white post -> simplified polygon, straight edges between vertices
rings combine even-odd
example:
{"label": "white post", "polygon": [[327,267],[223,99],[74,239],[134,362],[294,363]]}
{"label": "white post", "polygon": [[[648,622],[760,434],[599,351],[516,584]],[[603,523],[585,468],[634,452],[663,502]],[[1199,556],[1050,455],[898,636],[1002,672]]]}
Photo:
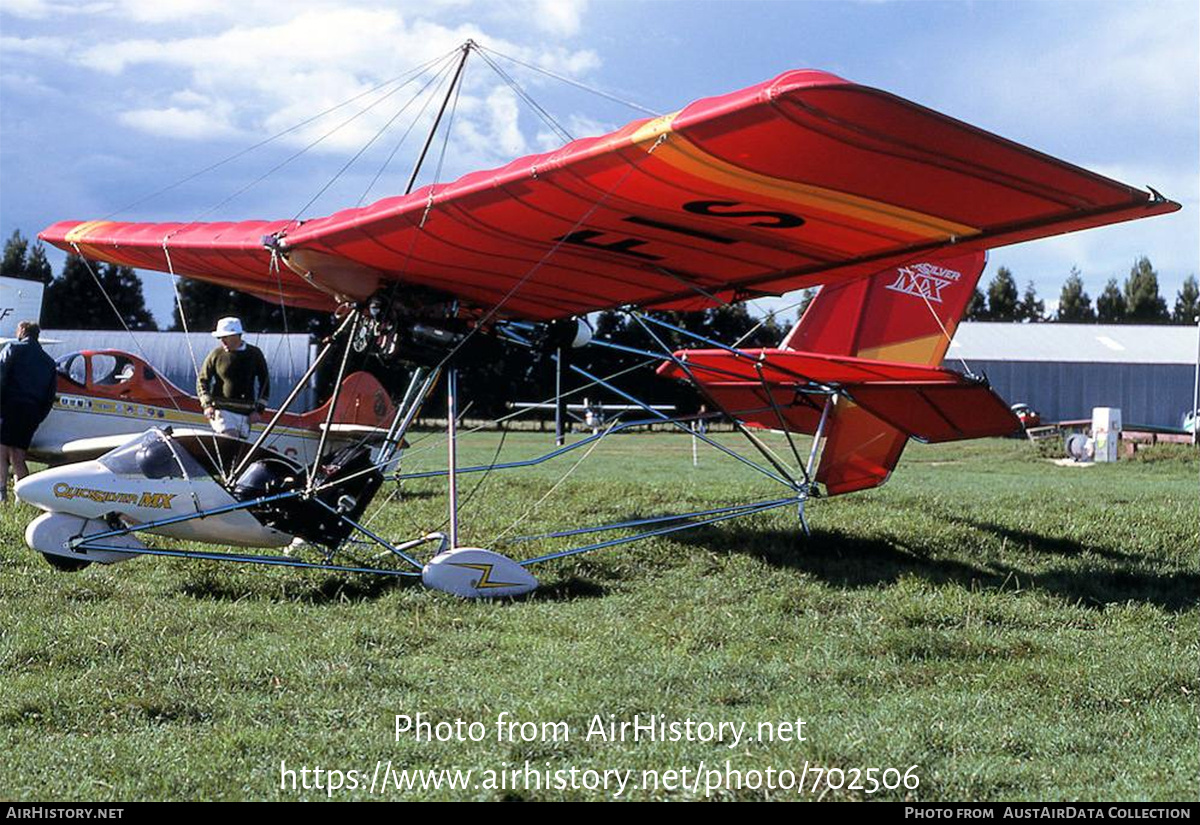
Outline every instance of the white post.
{"label": "white post", "polygon": [[451,550],[458,548],[457,494],[456,469],[457,404],[456,400],[457,368],[450,368],[447,372],[447,379],[448,397],[447,408],[448,422],[447,426],[448,436],[448,480],[449,502],[449,546]]}
{"label": "white post", "polygon": [[564,351],[562,347],[557,350],[555,382],[555,446],[563,446],[565,442],[564,411],[564,402],[562,394],[563,360]]}
{"label": "white post", "polygon": [[1200,444],[1200,423],[1196,420],[1200,417],[1197,413],[1197,410],[1200,405],[1200,314],[1193,319],[1197,322],[1197,357],[1194,384],[1192,418],[1192,441],[1193,445]]}

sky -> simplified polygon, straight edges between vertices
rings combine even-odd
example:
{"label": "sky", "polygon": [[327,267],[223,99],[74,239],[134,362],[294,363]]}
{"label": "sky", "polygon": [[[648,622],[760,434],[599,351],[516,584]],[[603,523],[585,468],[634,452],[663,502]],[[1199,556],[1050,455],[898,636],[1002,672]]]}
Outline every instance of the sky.
{"label": "sky", "polygon": [[[495,53],[546,69],[586,88],[568,85],[501,58],[495,60],[572,138],[610,131],[648,111],[671,112],[698,98],[742,88],[794,68],[817,68],[882,89],[1125,183],[1153,188],[1184,205],[1176,214],[993,250],[983,282],[1006,265],[1022,288],[1030,281],[1051,308],[1072,267],[1077,267],[1093,300],[1113,276],[1123,281],[1139,255],[1151,258],[1170,307],[1184,278],[1200,271],[1200,5],[1194,1],[1061,2],[1054,0],[743,2],[572,0],[5,0],[0,7],[0,236],[19,230],[28,238],[58,219],[177,220],[313,217],[403,191],[420,139],[410,135],[389,162],[400,136],[391,131],[373,141],[409,94],[397,92],[358,118],[349,105],[307,124],[305,120],[359,95],[357,107],[388,93],[370,90],[473,39]],[[452,144],[434,147],[421,182],[446,180],[565,142],[482,61],[473,57],[455,115]],[[161,325],[170,321],[172,294],[168,275],[144,274],[148,304]],[[400,120],[430,121],[417,103]],[[298,125],[262,147],[243,151]]]}

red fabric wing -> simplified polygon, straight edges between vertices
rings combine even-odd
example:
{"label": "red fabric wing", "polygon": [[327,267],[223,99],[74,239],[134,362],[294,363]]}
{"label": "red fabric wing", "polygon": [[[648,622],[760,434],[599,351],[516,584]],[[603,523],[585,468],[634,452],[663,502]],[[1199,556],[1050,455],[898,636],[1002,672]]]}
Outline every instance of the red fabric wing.
{"label": "red fabric wing", "polygon": [[[557,318],[625,304],[687,306],[709,304],[708,294],[727,300],[870,275],[952,244],[962,252],[1175,210],[1179,205],[1071,166],[888,94],[817,71],[794,71],[748,89],[695,102],[672,116],[632,123],[610,135],[574,141],[556,152],[522,158],[501,168],[301,223],[252,221],[220,224],[131,224],[102,221],[57,223],[40,236],[69,251],[76,246],[89,257],[223,283],[274,301],[328,308],[341,299],[362,299],[393,280],[434,288],[484,309],[503,303],[503,315],[532,319]],[[273,273],[261,238],[274,235],[287,268]]]}

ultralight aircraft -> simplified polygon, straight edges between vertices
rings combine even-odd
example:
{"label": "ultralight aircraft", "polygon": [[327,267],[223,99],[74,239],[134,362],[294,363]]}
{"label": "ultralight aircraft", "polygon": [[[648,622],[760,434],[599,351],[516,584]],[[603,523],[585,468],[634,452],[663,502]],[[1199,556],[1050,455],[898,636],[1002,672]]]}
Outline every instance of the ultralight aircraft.
{"label": "ultralight aircraft", "polygon": [[[209,281],[293,306],[337,313],[335,340],[413,367],[381,450],[372,456],[353,448],[324,452],[307,467],[253,444],[157,430],[95,461],[30,475],[17,489],[21,498],[47,511],[26,532],[30,546],[71,566],[149,553],[422,577],[427,585],[466,596],[511,596],[537,587],[529,568],[544,561],[788,506],[802,508],[808,497],[868,489],[886,481],[910,438],[934,442],[1008,434],[1019,422],[982,377],[939,367],[992,248],[1175,211],[1180,204],[1066,163],[888,93],[817,70],[797,70],[745,89],[699,100],[671,114],[635,121],[618,130],[363,206],[312,219],[210,223],[57,222],[40,237],[87,258]],[[490,549],[458,547],[456,477],[462,473],[511,468],[553,458],[632,424],[657,421],[696,433],[691,422],[656,409],[569,361],[569,347],[587,340],[586,315],[602,310],[621,310],[661,345],[659,374],[696,386],[710,411],[731,419],[761,456],[752,460],[701,433],[696,436],[783,486],[778,498],[553,534],[558,539],[617,529],[635,532],[517,561]],[[613,422],[604,431],[526,462],[459,468],[455,452],[458,403],[454,365],[493,338],[548,350],[571,371],[645,411],[642,422]],[[449,531],[395,544],[361,523],[363,508],[386,479],[416,477],[395,470],[396,447],[443,375],[447,389]],[[777,348],[748,350],[725,342],[699,340],[696,348],[672,351],[667,334],[687,334],[654,310],[695,310],[817,286],[823,289]],[[242,545],[283,546],[297,538],[323,549],[322,558],[165,549],[142,542],[147,533]],[[353,537],[380,546],[395,567],[338,563]],[[759,440],[763,428],[785,432],[792,455],[786,461]],[[468,41],[456,57],[455,80],[470,53],[490,51]],[[814,436],[808,456],[791,441],[795,432]],[[437,554],[423,563],[412,550],[433,543]]]}

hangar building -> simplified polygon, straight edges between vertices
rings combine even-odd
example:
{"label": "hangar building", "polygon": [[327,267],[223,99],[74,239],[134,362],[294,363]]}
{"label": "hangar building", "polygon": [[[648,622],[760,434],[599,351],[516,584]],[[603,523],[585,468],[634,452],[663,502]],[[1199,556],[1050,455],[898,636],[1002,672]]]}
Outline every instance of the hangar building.
{"label": "hangar building", "polygon": [[[42,330],[41,339],[45,350],[56,360],[69,353],[81,350],[119,349],[141,357],[157,369],[172,383],[191,394],[195,394],[197,367],[217,344],[207,331],[188,334],[180,332],[76,330]],[[270,405],[277,406],[283,402],[292,386],[303,376],[315,355],[307,334],[250,333],[245,334],[245,340],[261,349],[266,357],[271,378]],[[316,391],[311,385],[299,395],[293,411],[305,411],[316,405]]]}
{"label": "hangar building", "polygon": [[1092,407],[1119,407],[1127,429],[1132,425],[1180,427],[1184,413],[1192,406],[1198,355],[1198,329],[1193,326],[1094,325],[1055,323],[1006,323],[972,322],[960,324],[943,366],[962,371],[964,360],[972,372],[985,374],[999,394],[1010,403],[1026,402],[1040,413],[1043,421],[1090,419]]}

